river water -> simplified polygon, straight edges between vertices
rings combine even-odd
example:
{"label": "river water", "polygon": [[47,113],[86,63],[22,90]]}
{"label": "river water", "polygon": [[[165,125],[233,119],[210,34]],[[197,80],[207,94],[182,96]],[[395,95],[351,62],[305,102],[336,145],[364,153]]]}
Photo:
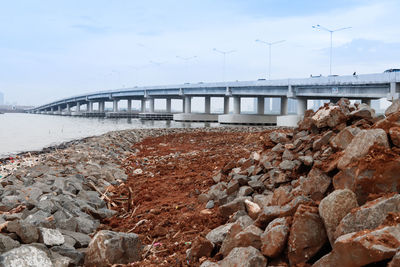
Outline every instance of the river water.
{"label": "river water", "polygon": [[171,121],[142,121],[138,119],[121,119],[88,118],[64,116],[57,116],[30,114],[7,113],[5,114],[0,114],[0,158],[26,151],[39,150],[46,147],[58,144],[63,142],[90,136],[100,135],[110,131],[119,130],[141,128],[172,128],[195,127],[206,127],[204,126],[218,127],[219,123],[183,123]]}

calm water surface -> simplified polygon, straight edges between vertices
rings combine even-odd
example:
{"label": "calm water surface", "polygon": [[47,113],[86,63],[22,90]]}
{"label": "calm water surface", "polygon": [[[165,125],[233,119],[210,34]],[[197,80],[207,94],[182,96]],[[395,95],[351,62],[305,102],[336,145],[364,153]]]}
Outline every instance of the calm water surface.
{"label": "calm water surface", "polygon": [[0,158],[20,152],[26,151],[39,150],[45,147],[80,138],[102,134],[110,131],[119,130],[141,128],[172,128],[195,127],[201,127],[208,126],[217,127],[218,123],[185,123],[161,121],[142,121],[138,119],[113,119],[91,118],[85,118],[62,116],[57,116],[30,114],[19,114],[7,113],[5,114],[0,114]]}

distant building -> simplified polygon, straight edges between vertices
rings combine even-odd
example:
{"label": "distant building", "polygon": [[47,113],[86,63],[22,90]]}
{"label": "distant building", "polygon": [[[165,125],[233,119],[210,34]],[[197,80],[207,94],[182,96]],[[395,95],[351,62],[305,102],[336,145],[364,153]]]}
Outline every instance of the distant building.
{"label": "distant building", "polygon": [[0,94],[0,105],[4,105],[4,95],[1,91]]}

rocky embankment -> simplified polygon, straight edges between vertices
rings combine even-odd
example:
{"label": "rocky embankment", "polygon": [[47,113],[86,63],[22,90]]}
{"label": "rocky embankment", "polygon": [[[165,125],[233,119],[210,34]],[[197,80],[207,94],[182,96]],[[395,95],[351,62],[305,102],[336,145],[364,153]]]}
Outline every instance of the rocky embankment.
{"label": "rocky embankment", "polygon": [[247,128],[237,127],[232,128],[170,129],[129,130],[109,133],[98,137],[87,138],[49,149],[45,149],[43,153],[22,156],[16,159],[2,160],[2,178],[0,178],[0,266],[83,266],[105,266],[120,262],[128,263],[141,259],[144,252],[141,241],[136,234],[107,231],[100,231],[93,237],[102,221],[116,214],[118,196],[108,190],[127,181],[125,169],[121,167],[121,162],[133,154],[132,145],[147,137],[188,132],[211,132],[258,131],[263,128],[251,127]]}
{"label": "rocky embankment", "polygon": [[227,223],[216,228],[203,237],[199,237],[188,252],[188,257],[195,262],[200,261],[202,267],[233,266],[330,266],[335,267],[346,266],[400,266],[400,101],[394,101],[383,116],[376,116],[371,108],[364,104],[352,105],[347,99],[342,99],[336,104],[327,104],[316,112],[307,111],[304,119],[294,131],[270,133],[264,140],[264,146],[253,152],[250,158],[230,162],[213,178],[216,182],[208,192],[199,196],[199,200],[205,203],[212,201],[219,205],[219,211],[226,219]]}

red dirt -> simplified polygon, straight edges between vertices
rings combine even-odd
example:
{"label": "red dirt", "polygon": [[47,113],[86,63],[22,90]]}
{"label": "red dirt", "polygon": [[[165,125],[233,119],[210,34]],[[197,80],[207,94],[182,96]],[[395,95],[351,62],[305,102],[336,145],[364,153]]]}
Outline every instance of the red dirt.
{"label": "red dirt", "polygon": [[[249,156],[250,152],[258,150],[263,145],[265,133],[207,133],[191,133],[177,134],[145,139],[140,143],[133,145],[137,152],[129,157],[123,164],[129,177],[126,183],[116,187],[110,187],[109,191],[114,193],[113,200],[118,206],[114,209],[119,210],[119,214],[103,222],[101,229],[110,229],[117,231],[137,233],[145,245],[153,245],[150,251],[146,253],[148,247],[144,248],[146,258],[140,262],[131,264],[131,266],[198,266],[199,262],[188,262],[186,258],[186,252],[197,235],[205,236],[209,231],[225,222],[219,213],[217,207],[211,210],[205,210],[205,204],[198,203],[198,195],[208,190],[210,186],[214,184],[212,177],[228,162]],[[143,170],[142,174],[133,174],[136,169]]]}

